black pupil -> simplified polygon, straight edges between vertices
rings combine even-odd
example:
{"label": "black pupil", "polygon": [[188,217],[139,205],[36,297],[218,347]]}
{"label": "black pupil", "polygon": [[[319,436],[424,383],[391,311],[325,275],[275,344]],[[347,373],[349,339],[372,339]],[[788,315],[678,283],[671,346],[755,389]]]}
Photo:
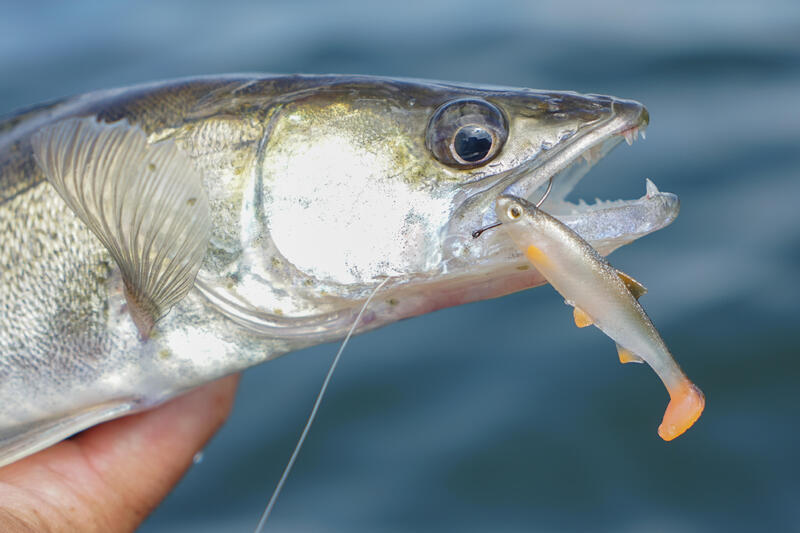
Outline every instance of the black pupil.
{"label": "black pupil", "polygon": [[478,126],[464,126],[456,133],[453,146],[456,153],[461,159],[467,162],[475,162],[484,159],[490,151],[492,144],[492,137],[490,133],[483,128]]}

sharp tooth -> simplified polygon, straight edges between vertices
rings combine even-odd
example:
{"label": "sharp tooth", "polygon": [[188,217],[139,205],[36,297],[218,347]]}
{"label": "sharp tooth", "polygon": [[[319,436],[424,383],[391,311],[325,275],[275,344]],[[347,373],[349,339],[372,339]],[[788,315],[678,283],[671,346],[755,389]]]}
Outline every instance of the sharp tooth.
{"label": "sharp tooth", "polygon": [[631,130],[627,130],[623,132],[622,133],[628,145],[631,146],[633,143],[633,134]]}
{"label": "sharp tooth", "polygon": [[641,133],[642,140],[645,140],[646,138],[646,131],[644,130],[642,130]]}
{"label": "sharp tooth", "polygon": [[581,158],[590,166],[591,166],[599,160],[602,154],[602,146],[598,145],[590,148],[585,151],[581,154]]}
{"label": "sharp tooth", "polygon": [[646,194],[647,198],[651,198],[657,194],[659,193],[659,191],[655,184],[648,178],[646,178]]}

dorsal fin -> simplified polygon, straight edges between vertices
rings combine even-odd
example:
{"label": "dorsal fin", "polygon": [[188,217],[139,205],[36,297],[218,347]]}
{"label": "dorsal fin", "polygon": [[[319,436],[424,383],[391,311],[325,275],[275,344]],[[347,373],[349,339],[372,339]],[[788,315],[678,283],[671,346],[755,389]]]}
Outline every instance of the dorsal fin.
{"label": "dorsal fin", "polygon": [[641,296],[647,293],[647,289],[639,282],[630,276],[625,273],[621,271],[617,270],[617,274],[629,290],[634,297],[638,300]]}
{"label": "dorsal fin", "polygon": [[47,178],[69,206],[107,248],[121,270],[131,314],[143,338],[147,338],[155,322],[191,290],[207,247],[211,227],[209,203],[200,175],[186,155],[170,140],[149,144],[142,129],[123,120],[113,124],[99,123],[92,117],[67,119],[42,128],[32,138],[35,157]]}

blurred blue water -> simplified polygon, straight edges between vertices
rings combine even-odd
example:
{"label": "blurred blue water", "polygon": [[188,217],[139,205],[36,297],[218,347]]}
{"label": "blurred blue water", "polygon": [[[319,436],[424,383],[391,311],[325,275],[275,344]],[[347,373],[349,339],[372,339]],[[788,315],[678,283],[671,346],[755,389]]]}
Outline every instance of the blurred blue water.
{"label": "blurred blue water", "polygon": [[[400,323],[354,339],[335,377],[329,395],[270,524],[273,531],[800,531],[800,449],[797,328],[800,264],[800,5],[796,2],[547,2],[411,1],[400,3],[319,0],[252,3],[216,2],[7,2],[0,18],[0,111],[87,90],[194,74],[243,71],[364,73],[607,93],[646,102],[652,118],[646,142],[621,147],[596,167],[578,189],[583,198],[641,196],[646,176],[682,198],[682,214],[671,227],[614,254],[611,261],[649,286],[644,304],[682,366],[707,394],[707,411],[694,429],[671,444],[661,442],[655,431],[667,399],[657,379],[647,367],[619,366],[612,342],[593,329],[577,330],[560,298],[549,287],[448,310]],[[143,532],[250,531],[295,442],[336,346],[326,345],[291,355],[246,372],[231,421],[206,450],[205,456],[142,528]]]}

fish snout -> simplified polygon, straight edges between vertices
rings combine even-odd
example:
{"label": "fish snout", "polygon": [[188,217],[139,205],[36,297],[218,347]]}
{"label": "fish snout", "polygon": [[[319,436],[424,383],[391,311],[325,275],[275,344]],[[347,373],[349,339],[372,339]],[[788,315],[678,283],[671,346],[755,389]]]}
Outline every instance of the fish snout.
{"label": "fish snout", "polygon": [[612,108],[616,117],[621,118],[628,128],[645,128],[649,123],[649,112],[643,104],[634,100],[619,99],[615,99],[612,104]]}

